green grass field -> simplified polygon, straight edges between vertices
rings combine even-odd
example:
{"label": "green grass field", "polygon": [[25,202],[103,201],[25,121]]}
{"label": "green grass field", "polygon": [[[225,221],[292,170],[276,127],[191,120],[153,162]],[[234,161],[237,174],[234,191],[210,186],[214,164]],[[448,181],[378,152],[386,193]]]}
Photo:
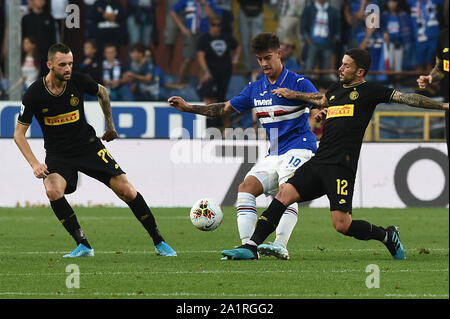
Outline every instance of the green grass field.
{"label": "green grass field", "polygon": [[[383,298],[449,298],[449,212],[447,208],[395,209],[354,209],[354,219],[367,219],[375,224],[385,226],[392,224],[399,226],[400,235],[407,254],[407,261],[394,261],[383,244],[375,241],[360,241],[341,235],[333,229],[327,209],[302,208],[299,220],[288,247],[291,259],[287,261],[264,257],[257,261],[222,261],[220,251],[232,248],[239,243],[235,209],[231,207],[224,208],[224,221],[218,229],[211,232],[201,232],[194,228],[188,217],[188,209],[176,208],[152,208],[160,229],[167,242],[177,251],[178,257],[155,256],[153,242],[128,208],[76,208],[77,215],[89,241],[95,249],[95,258],[66,259],[61,256],[74,249],[76,244],[59,223],[50,208],[39,208],[0,208],[0,298],[142,298],[189,299],[214,298],[260,299]],[[71,273],[65,271],[68,264],[76,264],[80,271],[80,288],[66,288],[66,279]],[[365,269],[370,264],[378,265],[380,272],[380,288],[366,288],[366,277],[373,274]]]}

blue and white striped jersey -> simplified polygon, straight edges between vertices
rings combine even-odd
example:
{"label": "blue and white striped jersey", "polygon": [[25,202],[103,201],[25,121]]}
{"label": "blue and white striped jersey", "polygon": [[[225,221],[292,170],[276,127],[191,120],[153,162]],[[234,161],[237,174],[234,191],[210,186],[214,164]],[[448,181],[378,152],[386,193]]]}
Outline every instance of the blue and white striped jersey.
{"label": "blue and white striped jersey", "polygon": [[269,155],[280,155],[285,153],[291,149],[308,149],[315,153],[317,149],[316,139],[310,128],[308,119],[310,104],[302,100],[287,99],[277,95],[272,94],[272,90],[276,88],[288,88],[292,90],[310,93],[318,92],[311,82],[304,76],[288,70],[284,67],[280,76],[274,84],[270,83],[265,75],[256,81],[250,83],[244,88],[240,94],[230,100],[231,106],[239,112],[242,112],[253,108],[261,124],[266,130],[270,143]]}

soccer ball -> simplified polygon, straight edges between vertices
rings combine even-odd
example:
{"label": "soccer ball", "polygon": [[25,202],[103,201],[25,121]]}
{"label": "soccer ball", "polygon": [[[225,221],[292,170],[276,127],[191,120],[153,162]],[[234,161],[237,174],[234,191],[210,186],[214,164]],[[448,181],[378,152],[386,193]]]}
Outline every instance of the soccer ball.
{"label": "soccer ball", "polygon": [[200,230],[205,231],[210,231],[215,229],[219,227],[222,222],[223,217],[223,213],[221,208],[215,200],[208,198],[203,198],[196,201],[192,207],[190,211],[190,218],[193,225]]}

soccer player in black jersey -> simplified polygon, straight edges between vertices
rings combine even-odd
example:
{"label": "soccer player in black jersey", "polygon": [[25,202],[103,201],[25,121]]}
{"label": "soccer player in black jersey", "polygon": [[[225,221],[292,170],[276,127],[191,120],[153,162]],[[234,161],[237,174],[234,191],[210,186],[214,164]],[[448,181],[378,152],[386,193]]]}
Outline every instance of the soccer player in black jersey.
{"label": "soccer player in black jersey", "polygon": [[316,155],[297,170],[286,183],[281,185],[274,199],[258,220],[256,228],[251,240],[235,249],[221,251],[223,255],[229,259],[258,259],[257,248],[274,230],[287,206],[295,202],[309,201],[327,195],[330,202],[330,208],[333,225],[338,232],[361,240],[374,239],[384,243],[394,259],[405,259],[405,253],[399,238],[397,227],[391,226],[384,228],[365,221],[352,219],[352,199],[358,160],[365,131],[377,104],[394,102],[422,108],[448,110],[448,103],[439,102],[418,94],[404,94],[393,89],[373,83],[366,82],[364,78],[370,68],[371,58],[367,51],[360,49],[350,49],[344,55],[339,72],[340,81],[332,85],[326,93],[306,93],[293,91],[285,88],[276,88],[272,92],[290,99],[301,99],[312,103],[327,111],[322,137]]}
{"label": "soccer player in black jersey", "polygon": [[[102,182],[113,190],[119,198],[126,202],[153,240],[157,254],[165,256],[176,256],[176,252],[165,242],[158,229],[153,215],[141,194],[137,192],[122,170],[97,136],[93,127],[87,123],[85,118],[83,97],[84,93],[97,96],[106,121],[106,130],[101,139],[109,142],[118,137],[113,121],[109,95],[105,87],[97,83],[88,75],[72,71],[73,63],[73,56],[70,48],[60,42],[49,48],[47,65],[50,71],[46,76],[37,80],[29,87],[24,96],[14,136],[14,140],[33,170],[35,177],[42,179],[51,206],[56,216],[78,245],[73,252],[63,257],[71,257],[94,256],[94,251],[83,233],[72,208],[63,195],[76,191],[78,172],[81,172]],[[45,163],[41,163],[34,155],[25,136],[34,116],[39,123],[43,133],[46,154]]]}
{"label": "soccer player in black jersey", "polygon": [[[419,87],[423,89],[426,88],[427,83],[440,82],[440,95],[444,98],[444,102],[449,102],[449,29],[447,28],[440,32],[437,43],[436,52],[435,65],[429,75],[424,75],[420,76],[417,80]],[[449,112],[448,109],[445,113],[445,118],[447,150],[449,155],[450,149],[450,145],[449,138],[450,140],[449,123]]]}

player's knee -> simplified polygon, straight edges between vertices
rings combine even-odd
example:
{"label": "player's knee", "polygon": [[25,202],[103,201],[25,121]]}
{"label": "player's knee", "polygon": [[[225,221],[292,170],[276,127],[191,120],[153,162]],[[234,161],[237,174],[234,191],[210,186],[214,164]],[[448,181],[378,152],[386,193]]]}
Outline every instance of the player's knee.
{"label": "player's knee", "polygon": [[263,188],[259,180],[252,176],[248,176],[238,187],[238,192],[242,192],[249,193],[255,196],[258,196],[263,193]]}
{"label": "player's knee", "polygon": [[339,233],[346,234],[348,231],[351,221],[350,222],[346,219],[337,219],[333,220],[333,225],[334,227]]}
{"label": "player's knee", "polygon": [[129,202],[133,200],[137,195],[137,193],[133,186],[129,183],[125,183],[119,186],[114,190],[118,197],[125,201],[125,202]]}
{"label": "player's knee", "polygon": [[295,202],[297,202],[301,199],[298,193],[294,187],[291,184],[285,183],[281,185],[280,184],[279,190],[275,198],[285,205],[286,206],[288,206]]}
{"label": "player's knee", "polygon": [[48,198],[50,201],[54,201],[59,199],[63,197],[64,195],[64,190],[59,189],[55,187],[50,187],[46,188],[46,194]]}

